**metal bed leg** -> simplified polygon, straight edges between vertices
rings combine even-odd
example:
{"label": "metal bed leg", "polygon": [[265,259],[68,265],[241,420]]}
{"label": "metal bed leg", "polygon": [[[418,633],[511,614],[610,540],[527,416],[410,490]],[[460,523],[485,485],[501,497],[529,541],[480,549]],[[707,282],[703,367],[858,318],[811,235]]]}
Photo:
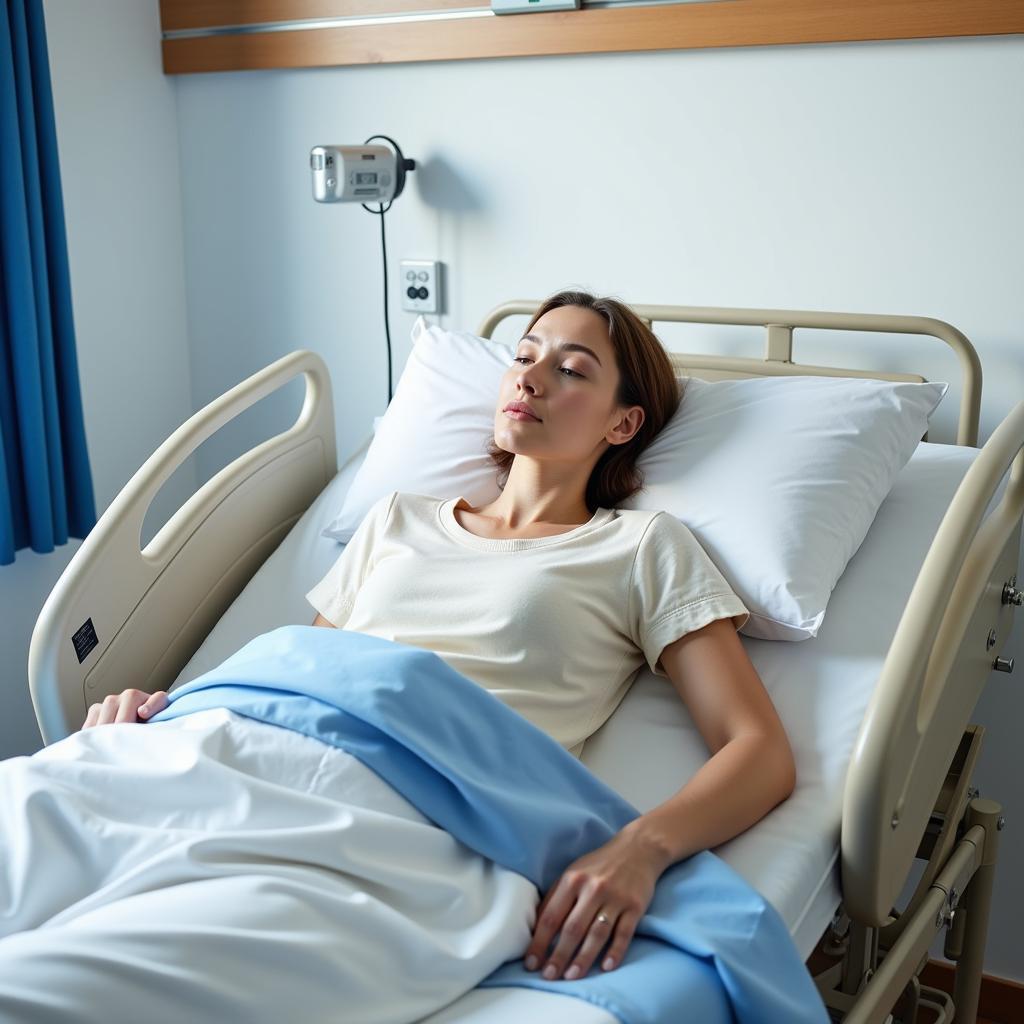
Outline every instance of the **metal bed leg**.
{"label": "metal bed leg", "polygon": [[877,960],[877,929],[865,927],[857,922],[851,922],[846,953],[843,963],[839,991],[852,995],[858,993],[876,968]]}
{"label": "metal bed leg", "polygon": [[896,1020],[910,1024],[917,1021],[918,1012],[921,1000],[922,987],[917,976],[910,979],[900,999],[893,1008],[893,1015]]}
{"label": "metal bed leg", "polygon": [[[994,847],[990,849],[986,841],[985,814],[993,808],[991,829],[997,829],[998,806],[984,800],[973,812],[981,816],[966,831],[931,884],[928,892],[895,941],[879,960],[879,950],[875,942],[878,930],[852,922],[842,963],[834,965],[814,979],[833,1019],[848,1024],[890,1024],[892,1008],[902,998],[906,999],[908,983],[924,966],[930,944],[940,930],[960,913],[959,891],[968,892],[987,854],[994,859]],[[988,904],[972,903],[979,910],[973,920],[968,915],[965,928],[965,947],[975,944],[976,984],[973,1006],[966,992],[960,993],[971,1012],[956,1019],[962,1024],[974,1022]],[[935,1024],[949,1024],[954,1020],[952,999],[922,985],[919,1002],[940,1014]],[[991,874],[986,889],[983,881],[975,898],[982,899],[985,892],[991,893]],[[966,958],[963,973],[969,978],[972,961]]]}
{"label": "metal bed leg", "polygon": [[1003,826],[1001,807],[996,801],[978,798],[971,801],[968,809],[966,825],[968,829],[980,824],[986,832],[980,865],[969,882],[957,912],[966,916],[963,934],[963,946],[955,974],[954,1002],[955,1006],[954,1024],[972,1024],[976,1020],[995,866],[998,852],[999,834]]}

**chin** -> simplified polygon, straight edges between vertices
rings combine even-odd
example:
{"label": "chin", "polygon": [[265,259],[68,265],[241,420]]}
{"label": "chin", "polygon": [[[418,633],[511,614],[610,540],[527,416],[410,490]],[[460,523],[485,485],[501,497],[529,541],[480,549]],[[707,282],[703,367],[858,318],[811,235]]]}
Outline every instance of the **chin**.
{"label": "chin", "polygon": [[500,449],[510,454],[518,454],[519,450],[515,444],[515,443],[507,439],[504,439],[498,435],[495,435],[495,445]]}

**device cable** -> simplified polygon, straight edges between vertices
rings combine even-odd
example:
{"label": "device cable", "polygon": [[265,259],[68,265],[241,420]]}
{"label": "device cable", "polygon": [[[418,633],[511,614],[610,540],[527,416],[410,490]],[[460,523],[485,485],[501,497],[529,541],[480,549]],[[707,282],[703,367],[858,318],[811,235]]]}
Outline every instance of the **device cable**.
{"label": "device cable", "polygon": [[[388,301],[388,284],[385,227],[384,215],[390,208],[394,199],[388,201],[386,208],[382,203],[378,204],[380,209],[375,211],[364,203],[361,204],[365,210],[380,217],[384,291],[383,295],[385,328],[388,354],[388,407],[393,397],[393,387],[392,383],[393,373],[392,367],[393,363],[389,324]],[[373,135],[364,141],[364,145],[376,138],[383,138],[392,143],[399,155],[399,162],[401,162],[401,151],[393,140],[384,135]]]}
{"label": "device cable", "polygon": [[387,402],[390,406],[393,395],[391,384],[391,327],[388,320],[387,303],[387,243],[384,237],[384,214],[392,208],[390,203],[386,206],[382,203],[377,204],[381,210],[371,210],[365,202],[359,205],[369,213],[381,218],[381,257],[384,263],[384,335],[387,339]]}

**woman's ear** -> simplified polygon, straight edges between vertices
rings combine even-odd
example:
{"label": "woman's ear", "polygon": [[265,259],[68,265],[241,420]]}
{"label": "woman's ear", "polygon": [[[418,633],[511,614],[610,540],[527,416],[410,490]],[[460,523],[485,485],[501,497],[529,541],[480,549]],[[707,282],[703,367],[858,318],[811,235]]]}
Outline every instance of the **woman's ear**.
{"label": "woman's ear", "polygon": [[618,424],[606,435],[606,439],[613,445],[623,444],[631,440],[639,430],[645,419],[645,413],[642,406],[637,405],[632,407],[624,413]]}

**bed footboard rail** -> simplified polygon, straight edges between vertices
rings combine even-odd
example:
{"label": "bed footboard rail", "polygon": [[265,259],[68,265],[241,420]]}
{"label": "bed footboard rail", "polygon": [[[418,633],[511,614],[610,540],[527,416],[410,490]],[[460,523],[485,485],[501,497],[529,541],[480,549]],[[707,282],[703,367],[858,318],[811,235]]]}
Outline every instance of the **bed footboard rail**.
{"label": "bed footboard rail", "polygon": [[[1008,414],[983,447],[958,488],[932,542],[895,633],[857,739],[844,790],[841,844],[842,886],[846,911],[862,928],[884,926],[904,884],[970,716],[1012,627],[1014,609],[1021,599],[1016,588],[1024,498],[1024,406],[1022,401]],[[1009,481],[997,505],[988,510],[1008,469]]]}
{"label": "bed footboard rail", "polygon": [[[337,464],[330,377],[322,358],[309,351],[295,351],[254,374],[195,413],[150,456],[110,504],[69,563],[42,608],[31,638],[28,664],[30,692],[43,740],[48,744],[81,727],[89,705],[130,686],[150,692],[167,688],[235,597],[336,472]],[[172,516],[143,549],[140,544],[146,511],[162,485],[200,444],[255,403],[303,374],[307,391],[295,424],[242,454],[200,487]]]}

